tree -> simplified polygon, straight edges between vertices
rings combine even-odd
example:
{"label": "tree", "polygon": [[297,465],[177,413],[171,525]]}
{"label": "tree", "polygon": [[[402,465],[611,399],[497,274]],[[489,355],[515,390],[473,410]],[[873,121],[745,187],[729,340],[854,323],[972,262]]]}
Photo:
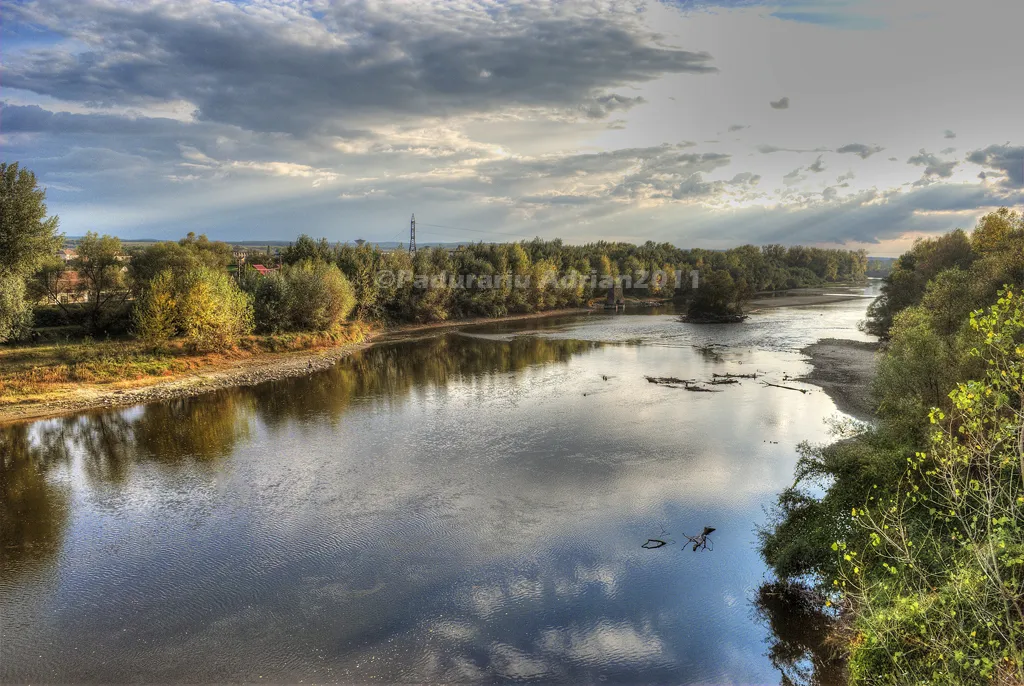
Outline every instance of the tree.
{"label": "tree", "polygon": [[688,314],[693,317],[697,317],[740,314],[741,310],[738,300],[740,295],[739,289],[728,271],[716,270],[706,275],[702,273],[698,288],[694,293],[688,309]]}
{"label": "tree", "polygon": [[0,342],[20,337],[26,333],[31,324],[31,307],[27,301],[25,279],[59,248],[63,237],[56,234],[59,222],[56,216],[47,218],[47,208],[45,204],[45,191],[39,188],[35,176],[31,171],[19,168],[18,163],[0,163]]}
{"label": "tree", "polygon": [[0,273],[0,342],[19,339],[24,336],[31,324],[31,311],[26,298],[25,280],[18,275]]}
{"label": "tree", "polygon": [[94,232],[88,232],[78,245],[78,259],[74,262],[88,296],[87,308],[92,328],[100,328],[103,315],[115,307],[124,304],[129,294],[126,284],[122,248],[120,239],[107,235],[99,236]]}
{"label": "tree", "polygon": [[224,272],[203,266],[186,273],[176,279],[175,294],[175,307],[177,328],[186,340],[199,350],[223,350],[235,344],[240,337],[251,332],[253,327],[253,309],[250,296],[240,290],[236,283]]}
{"label": "tree", "polygon": [[264,276],[251,269],[246,271],[241,283],[242,287],[252,295],[256,330],[261,333],[275,334],[290,329],[292,325],[292,313],[291,308],[292,300],[290,283],[281,273],[275,272]]}
{"label": "tree", "polygon": [[285,268],[284,276],[288,284],[291,322],[294,329],[323,331],[330,330],[342,322],[352,310],[355,304],[355,294],[351,285],[336,265],[318,261],[308,261]]}
{"label": "tree", "polygon": [[282,251],[281,258],[283,265],[293,265],[302,262],[311,261],[334,262],[335,254],[325,237],[317,241],[305,234],[301,234],[295,243],[289,245]]}
{"label": "tree", "polygon": [[151,279],[137,301],[133,315],[135,326],[135,334],[144,341],[154,344],[165,342],[178,332],[174,276],[170,270],[164,270]]}
{"label": "tree", "polygon": [[35,175],[30,171],[19,167],[18,163],[0,163],[0,273],[11,274],[23,277],[33,273],[46,257],[53,255],[60,247],[63,237],[57,234],[59,219],[55,216],[47,218],[47,208],[45,202],[45,191],[39,188]]}
{"label": "tree", "polygon": [[1020,405],[1024,394],[1024,307],[1018,290],[1007,290],[987,312],[972,314],[969,321],[981,342],[972,352],[984,362],[983,378],[958,384],[950,396],[950,411],[932,410],[930,417],[932,431],[929,448],[908,459],[909,469],[889,496],[852,509],[855,521],[867,543],[858,547],[840,539],[831,546],[841,557],[842,585],[854,611],[851,674],[853,683],[915,683],[958,684],[1020,683],[1024,676],[1024,604],[1020,601],[1024,580],[1024,410]]}

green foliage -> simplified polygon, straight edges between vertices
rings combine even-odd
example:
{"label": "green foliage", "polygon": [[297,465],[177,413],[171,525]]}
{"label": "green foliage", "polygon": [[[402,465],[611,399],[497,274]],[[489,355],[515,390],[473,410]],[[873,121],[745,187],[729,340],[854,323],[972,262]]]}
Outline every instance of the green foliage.
{"label": "green foliage", "polygon": [[289,245],[283,250],[281,255],[282,263],[286,265],[293,265],[305,262],[333,262],[335,258],[335,252],[324,237],[317,241],[305,234],[301,234],[295,243]]}
{"label": "green foliage", "polygon": [[45,202],[45,191],[39,188],[35,175],[30,171],[22,168],[16,163],[0,163],[0,274],[11,274],[23,277],[30,275],[39,267],[44,259],[54,254],[60,248],[62,237],[57,234],[59,220],[56,216],[47,218],[47,208]]}
{"label": "green foliage", "polygon": [[[811,578],[847,611],[852,682],[874,684],[948,684],[1019,683],[1024,677],[1024,331],[1024,305],[1019,294],[1024,281],[1024,218],[1006,209],[984,216],[970,239],[961,231],[919,243],[898,259],[878,301],[871,307],[871,329],[890,339],[873,387],[878,404],[878,425],[854,437],[802,456],[796,485],[781,495],[772,520],[761,534],[762,553],[780,576]],[[801,484],[810,475],[817,476],[824,495]]]}
{"label": "green foliage", "polygon": [[169,340],[177,331],[177,304],[175,294],[174,276],[170,270],[164,270],[153,278],[137,300],[133,315],[136,335],[146,343],[158,344]]}
{"label": "green foliage", "polygon": [[204,266],[213,269],[224,269],[231,263],[232,257],[231,247],[225,243],[208,240],[205,235],[196,236],[190,232],[187,237],[177,242],[158,242],[133,251],[128,269],[133,288],[137,294],[146,288],[148,283],[164,270],[169,270],[176,275]]}
{"label": "green foliage", "polygon": [[336,265],[322,262],[313,262],[307,261],[284,268],[284,278],[287,283],[289,310],[292,327],[299,330],[326,331],[340,324],[348,315],[355,305],[355,294],[351,285]]}
{"label": "green foliage", "polygon": [[970,324],[982,341],[971,353],[983,361],[986,369],[981,379],[959,383],[950,395],[951,409],[932,411],[929,450],[916,453],[898,487],[884,499],[854,509],[854,521],[870,542],[858,554],[844,542],[840,543],[843,587],[856,612],[854,626],[858,634],[851,657],[852,676],[859,683],[921,683],[984,684],[996,678],[1012,683],[1024,679],[1024,425],[1021,402],[1024,397],[1024,304],[1018,292],[1007,290],[987,312],[971,315]]}
{"label": "green foliage", "polygon": [[77,249],[78,257],[73,264],[81,281],[81,287],[88,295],[86,308],[89,312],[89,323],[94,331],[101,330],[110,324],[110,314],[121,311],[129,295],[126,276],[125,256],[119,239],[108,235],[99,236],[94,232],[88,232],[84,238],[80,240]]}
{"label": "green foliage", "polygon": [[173,336],[180,336],[195,349],[203,351],[222,350],[233,346],[240,337],[251,332],[253,327],[253,310],[251,300],[226,273],[202,266],[174,276],[169,270],[162,271],[152,280],[136,303],[134,314],[137,335],[152,344],[162,343]]}
{"label": "green foliage", "polygon": [[291,301],[292,297],[289,282],[280,273],[276,272],[264,276],[260,275],[254,270],[248,270],[243,288],[253,296],[255,329],[260,333],[276,334],[292,328]]}
{"label": "green foliage", "polygon": [[225,349],[235,344],[240,337],[251,332],[253,327],[253,316],[251,300],[226,273],[203,267],[185,273],[177,279],[175,304],[177,316],[176,323],[183,338],[201,350],[216,350]]}
{"label": "green foliage", "polygon": [[26,335],[32,316],[25,280],[59,249],[62,237],[57,234],[59,221],[56,216],[47,218],[45,191],[39,188],[35,175],[31,171],[20,168],[18,163],[0,163],[0,343]]}
{"label": "green foliage", "polygon": [[26,335],[32,320],[32,313],[27,301],[25,283],[23,278],[17,275],[0,273],[0,342],[11,340],[18,340]]}

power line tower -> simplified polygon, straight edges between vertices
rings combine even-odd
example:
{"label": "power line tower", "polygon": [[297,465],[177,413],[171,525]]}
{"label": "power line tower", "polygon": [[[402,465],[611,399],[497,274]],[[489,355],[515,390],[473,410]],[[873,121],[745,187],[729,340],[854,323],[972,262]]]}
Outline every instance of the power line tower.
{"label": "power line tower", "polygon": [[416,223],[415,216],[416,215],[412,214],[410,225],[410,232],[409,253],[415,253],[417,249],[416,244]]}

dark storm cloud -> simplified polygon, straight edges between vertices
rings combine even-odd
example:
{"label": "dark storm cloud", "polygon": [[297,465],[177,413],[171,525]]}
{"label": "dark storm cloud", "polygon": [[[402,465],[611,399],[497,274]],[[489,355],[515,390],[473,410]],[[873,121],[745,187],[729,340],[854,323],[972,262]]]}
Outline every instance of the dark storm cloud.
{"label": "dark storm cloud", "polygon": [[[970,162],[997,171],[1002,175],[1001,186],[1011,189],[1017,189],[1024,188],[1024,146],[1012,146],[1008,144],[1002,145],[991,145],[986,148],[971,152],[966,159]],[[986,177],[993,176],[989,172]]]}
{"label": "dark storm cloud", "polygon": [[813,163],[807,167],[808,170],[817,173],[823,172],[826,168],[822,160],[822,156],[818,156],[814,163]]}
{"label": "dark storm cloud", "polygon": [[780,99],[776,101],[770,101],[770,106],[774,109],[781,110],[788,109],[790,105],[790,100],[788,96]]}
{"label": "dark storm cloud", "polygon": [[872,155],[885,149],[880,146],[870,146],[859,143],[853,143],[842,146],[835,151],[838,153],[852,153],[857,155],[864,159],[866,159]]}
{"label": "dark storm cloud", "polygon": [[908,159],[908,164],[924,167],[924,178],[917,183],[925,182],[932,177],[947,178],[951,177],[957,164],[957,160],[947,161],[941,160],[932,153],[928,153],[925,149],[921,149],[918,155],[913,156]]}
{"label": "dark storm cloud", "polygon": [[591,117],[637,104],[637,100],[608,94],[606,90],[675,73],[705,73],[714,71],[708,54],[661,46],[628,12],[585,14],[540,7],[498,7],[487,13],[466,10],[452,3],[443,14],[401,4],[340,3],[314,16],[287,5],[236,5],[229,3],[132,3],[95,0],[34,0],[6,8],[5,23],[28,24],[65,35],[67,43],[4,54],[4,85],[67,100],[134,107],[164,101],[187,101],[197,106],[200,119],[234,124],[255,131],[309,132],[340,118],[380,114],[415,116],[492,111],[508,106],[583,107]]}

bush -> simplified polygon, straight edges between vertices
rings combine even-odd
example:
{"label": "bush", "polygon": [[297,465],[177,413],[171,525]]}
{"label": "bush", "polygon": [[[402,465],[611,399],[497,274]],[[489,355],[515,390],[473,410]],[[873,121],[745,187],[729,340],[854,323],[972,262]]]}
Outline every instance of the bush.
{"label": "bush", "polygon": [[136,304],[134,318],[137,335],[151,343],[159,343],[179,334],[197,349],[206,350],[226,349],[236,343],[240,337],[251,332],[253,327],[253,308],[250,296],[240,290],[231,278],[222,271],[200,266],[175,277],[167,270],[160,272],[145,289]]}
{"label": "bush", "polygon": [[0,275],[0,342],[19,339],[27,333],[32,321],[32,313],[26,298],[26,289],[24,279],[15,275]]}
{"label": "bush", "polygon": [[307,261],[285,268],[284,279],[287,285],[289,309],[292,328],[298,330],[326,331],[332,329],[343,321],[352,310],[355,304],[355,295],[352,286],[336,265],[322,262]]}
{"label": "bush", "polygon": [[291,305],[291,289],[288,281],[280,273],[272,273],[265,276],[257,276],[247,284],[249,292],[253,295],[256,329],[261,333],[274,334],[289,330],[292,326]]}

